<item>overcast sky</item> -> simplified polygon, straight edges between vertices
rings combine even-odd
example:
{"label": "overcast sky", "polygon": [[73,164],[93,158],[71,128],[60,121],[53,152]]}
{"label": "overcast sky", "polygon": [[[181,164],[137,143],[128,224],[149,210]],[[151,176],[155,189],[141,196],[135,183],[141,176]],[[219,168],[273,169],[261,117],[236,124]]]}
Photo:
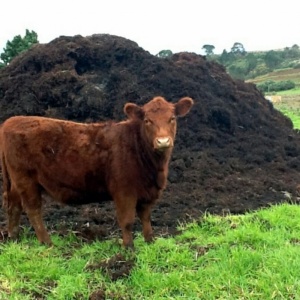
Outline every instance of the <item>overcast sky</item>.
{"label": "overcast sky", "polygon": [[202,46],[206,44],[214,45],[216,54],[220,53],[225,49],[229,51],[235,42],[242,43],[246,51],[260,50],[264,51],[292,46],[296,44],[300,46],[300,16],[297,1],[293,0],[278,1],[262,0],[243,1],[239,0],[182,0],[80,0],[53,0],[49,1],[35,0],[6,0],[1,3],[0,26],[0,53],[2,53],[7,41],[18,35],[25,36],[25,29],[34,30],[38,35],[39,43],[47,43],[62,35],[73,36],[79,34],[83,36],[104,33],[121,36],[136,42],[139,46],[153,54],[157,54],[161,50],[169,49],[173,52],[187,51],[203,54]]}

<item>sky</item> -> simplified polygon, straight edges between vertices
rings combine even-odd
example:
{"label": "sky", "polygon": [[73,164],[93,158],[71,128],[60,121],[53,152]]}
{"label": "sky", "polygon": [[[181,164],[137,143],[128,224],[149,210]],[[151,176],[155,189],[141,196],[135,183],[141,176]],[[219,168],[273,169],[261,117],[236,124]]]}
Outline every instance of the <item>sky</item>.
{"label": "sky", "polygon": [[262,0],[243,1],[239,0],[181,0],[62,0],[8,0],[1,3],[0,24],[0,53],[2,53],[7,41],[12,39],[17,35],[24,36],[26,29],[36,31],[40,43],[47,43],[60,36],[73,36],[78,34],[85,36],[102,33],[120,36],[136,42],[140,47],[154,55],[163,50],[170,50],[174,53],[185,51],[204,55],[203,45],[207,44],[215,46],[214,53],[219,55],[224,49],[230,51],[235,42],[242,43],[246,51],[264,51],[280,49],[291,47],[295,44],[300,45],[300,17],[297,1],[293,0],[278,1]]}

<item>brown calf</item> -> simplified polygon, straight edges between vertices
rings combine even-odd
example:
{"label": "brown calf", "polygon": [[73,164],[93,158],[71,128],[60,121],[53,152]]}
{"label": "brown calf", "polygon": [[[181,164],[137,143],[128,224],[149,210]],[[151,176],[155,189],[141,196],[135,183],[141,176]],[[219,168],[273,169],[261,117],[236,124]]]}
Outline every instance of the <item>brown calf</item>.
{"label": "brown calf", "polygon": [[186,97],[181,99],[175,104],[170,103],[161,97],[156,97],[142,107],[132,103],[125,104],[124,111],[129,118],[125,121],[117,123],[112,122],[102,123],[84,124],[48,118],[29,116],[18,116],[10,118],[4,122],[0,130],[0,150],[3,179],[3,204],[7,211],[8,219],[8,231],[9,237],[17,237],[19,228],[20,216],[24,209],[41,243],[51,244],[51,240],[43,222],[41,213],[42,201],[41,192],[45,192],[58,201],[65,204],[79,204],[97,202],[102,200],[113,199],[115,204],[118,222],[122,232],[124,246],[133,247],[132,229],[136,212],[141,221],[145,241],[152,241],[153,235],[150,220],[151,209],[163,190],[166,186],[169,161],[173,146],[176,133],[176,116],[185,116],[193,105],[193,99]]}

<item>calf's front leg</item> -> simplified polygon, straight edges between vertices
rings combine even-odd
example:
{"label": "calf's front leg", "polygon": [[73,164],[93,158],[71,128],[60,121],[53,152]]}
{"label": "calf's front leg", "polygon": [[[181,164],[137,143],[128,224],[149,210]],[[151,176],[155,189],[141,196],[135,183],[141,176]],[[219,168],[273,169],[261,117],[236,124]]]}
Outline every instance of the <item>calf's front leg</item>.
{"label": "calf's front leg", "polygon": [[133,249],[134,248],[133,239],[133,233],[132,235],[133,225],[135,220],[136,202],[137,202],[135,198],[133,197],[115,197],[114,199],[115,203],[118,223],[122,231],[123,245],[125,248],[129,248]]}
{"label": "calf's front leg", "polygon": [[137,207],[136,208],[137,214],[140,219],[142,224],[143,234],[145,241],[148,242],[148,243],[153,241],[153,232],[151,224],[151,211],[153,204],[145,203],[138,203]]}

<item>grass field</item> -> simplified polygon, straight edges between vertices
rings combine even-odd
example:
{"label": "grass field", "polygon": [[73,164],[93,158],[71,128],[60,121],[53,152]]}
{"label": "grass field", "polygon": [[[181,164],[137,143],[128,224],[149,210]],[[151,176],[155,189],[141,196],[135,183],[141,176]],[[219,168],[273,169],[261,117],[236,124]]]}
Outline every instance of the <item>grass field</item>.
{"label": "grass field", "polygon": [[295,88],[290,90],[277,92],[276,95],[280,95],[282,98],[282,102],[274,104],[275,108],[282,112],[292,120],[295,129],[300,129],[300,69],[293,69],[289,68],[287,69],[275,70],[275,71],[248,81],[254,83],[260,83],[264,81],[282,81],[291,80],[297,84]]}
{"label": "grass field", "polygon": [[293,123],[294,129],[300,129],[300,107],[299,109],[295,111],[296,110],[291,110],[288,105],[284,104],[280,104],[282,105],[277,105],[277,106],[280,111],[291,119]]}
{"label": "grass field", "polygon": [[282,99],[282,101],[283,102],[274,104],[274,107],[279,110],[284,114],[289,117],[292,121],[295,129],[300,129],[300,89],[296,89],[294,90],[277,93],[277,95],[281,95]]}
{"label": "grass field", "polygon": [[[96,291],[103,290],[103,298],[94,299],[245,299],[300,299],[300,206],[290,204],[284,204],[238,216],[229,215],[224,217],[207,215],[202,219],[186,225],[181,225],[182,234],[171,238],[158,238],[152,245],[145,244],[140,236],[135,239],[136,252],[125,252],[116,240],[86,244],[70,233],[67,237],[54,236],[55,246],[50,248],[40,245],[32,234],[25,233],[19,243],[9,242],[0,244],[0,299],[56,299],[89,299],[89,295]],[[117,257],[122,258],[120,262],[130,261],[133,266],[130,273],[115,279],[107,268],[98,268],[101,262]]]}
{"label": "grass field", "polygon": [[260,83],[264,81],[284,81],[289,80],[294,81],[297,87],[299,87],[300,85],[300,69],[296,69],[289,68],[285,69],[282,69],[276,70],[270,73],[260,76],[257,77],[247,81],[255,83]]}

